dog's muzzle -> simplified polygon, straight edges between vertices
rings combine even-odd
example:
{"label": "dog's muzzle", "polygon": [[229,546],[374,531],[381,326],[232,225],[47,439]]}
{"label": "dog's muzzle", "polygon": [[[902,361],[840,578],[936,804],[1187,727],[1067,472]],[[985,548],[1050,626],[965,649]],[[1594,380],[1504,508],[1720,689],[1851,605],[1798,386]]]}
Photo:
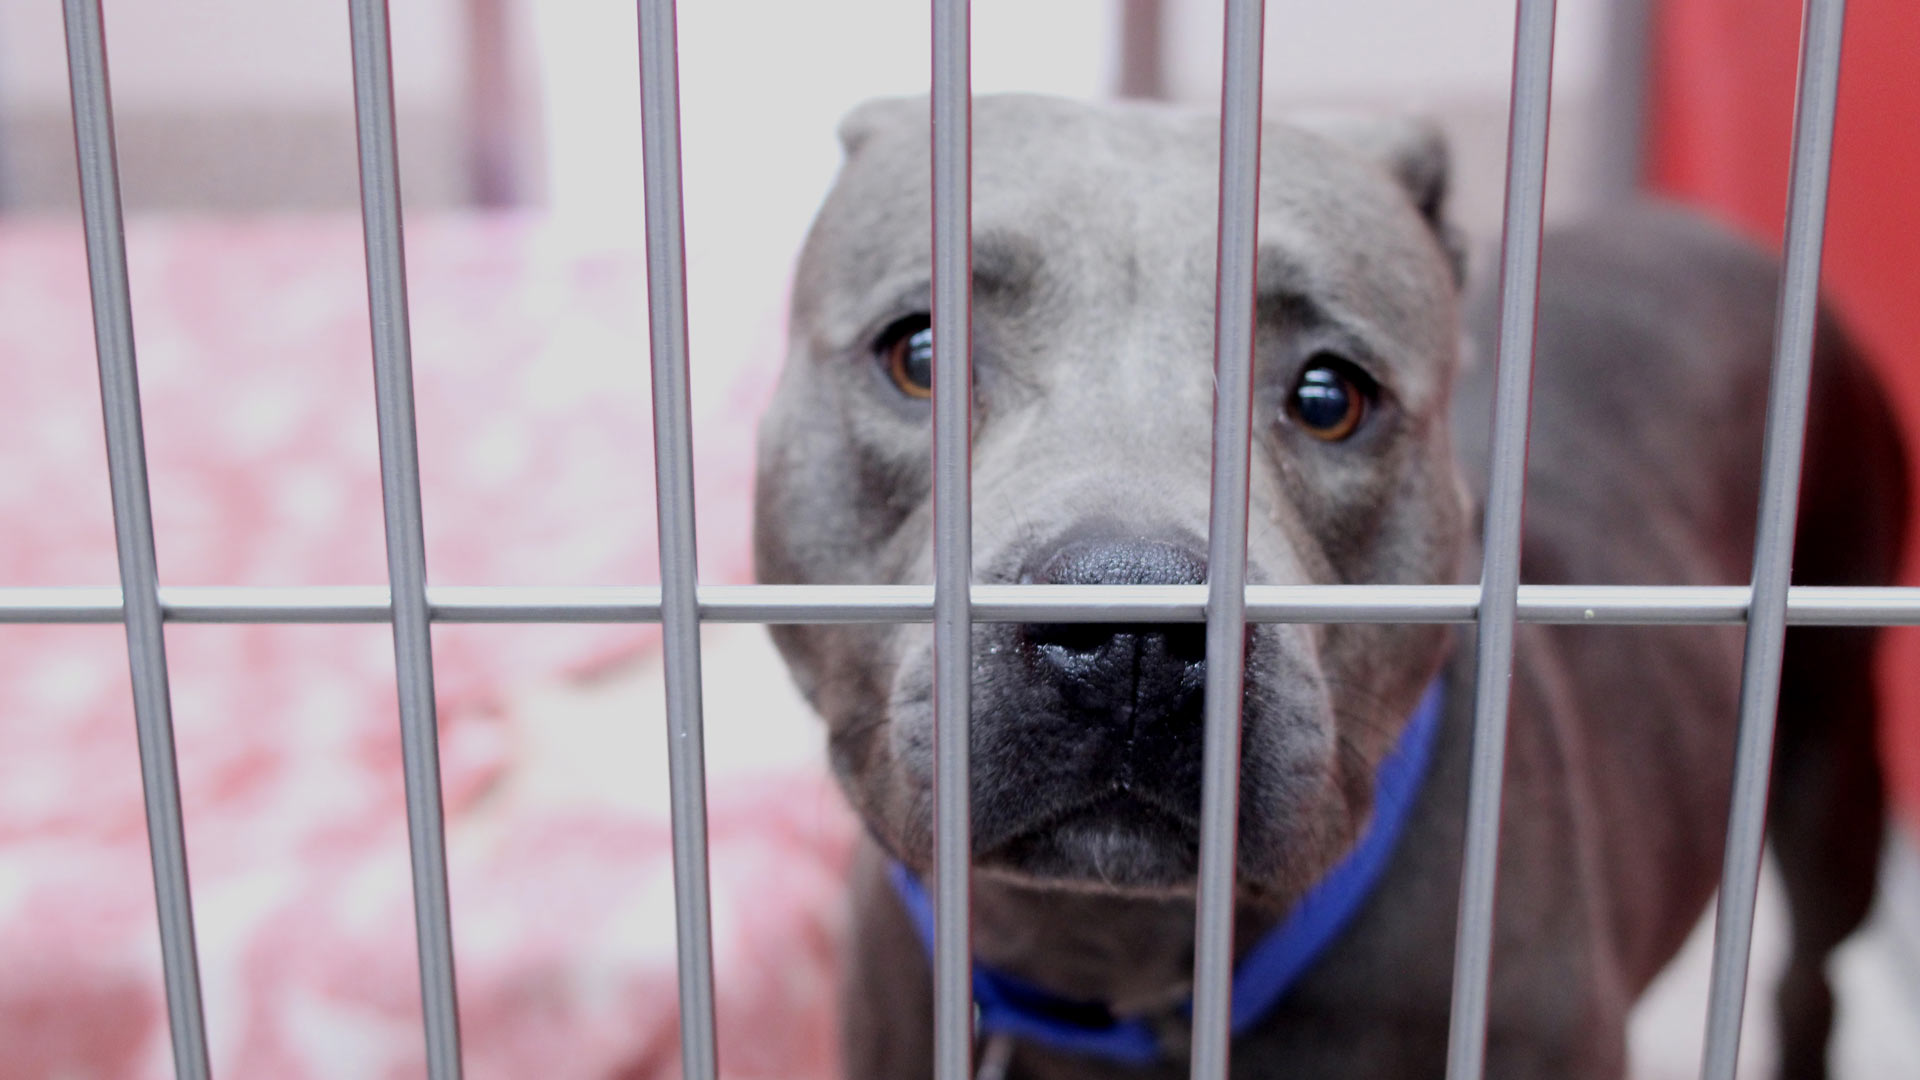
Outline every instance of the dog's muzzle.
{"label": "dog's muzzle", "polygon": [[[1097,879],[1114,885],[1171,886],[1191,879],[1197,855],[1205,672],[1205,627],[1198,624],[1024,624],[991,631],[975,694],[975,843],[984,864],[1049,879]],[[1058,585],[1190,585],[1204,583],[1207,565],[1200,544],[1119,534],[1083,532],[1048,546],[1019,577],[1025,582]]]}
{"label": "dog's muzzle", "polygon": [[[1202,625],[1080,624],[1030,624],[1020,628],[1021,641],[1035,660],[1035,676],[1056,682],[1062,706],[1088,723],[1109,723],[1137,730],[1143,725],[1197,723],[1204,680],[1205,629]],[[1063,546],[1027,577],[1035,583],[1070,585],[1163,585],[1204,583],[1206,574],[1205,557],[1186,546],[1154,540],[1083,540]]]}

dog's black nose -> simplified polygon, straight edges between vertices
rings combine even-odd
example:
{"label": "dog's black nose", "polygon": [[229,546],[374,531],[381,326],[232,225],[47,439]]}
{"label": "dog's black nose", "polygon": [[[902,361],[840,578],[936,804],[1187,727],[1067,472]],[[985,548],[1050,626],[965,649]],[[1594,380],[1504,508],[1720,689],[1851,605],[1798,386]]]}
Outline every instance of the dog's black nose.
{"label": "dog's black nose", "polygon": [[[1081,623],[1073,624],[1029,624],[1020,631],[1041,665],[1060,679],[1069,704],[1080,709],[1169,712],[1185,707],[1204,682],[1205,628],[1202,624],[1137,624]],[[1205,557],[1195,549],[1171,543],[1133,539],[1080,540],[1063,546],[1028,576],[1038,584],[1114,585],[1202,584],[1206,578]]]}

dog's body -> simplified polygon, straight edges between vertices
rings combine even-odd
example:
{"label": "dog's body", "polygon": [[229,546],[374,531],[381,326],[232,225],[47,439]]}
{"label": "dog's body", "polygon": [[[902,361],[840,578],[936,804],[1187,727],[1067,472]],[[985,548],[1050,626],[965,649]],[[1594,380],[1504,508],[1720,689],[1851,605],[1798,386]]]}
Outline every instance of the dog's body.
{"label": "dog's body", "polygon": [[[976,104],[975,512],[977,580],[1093,584],[1203,581],[1209,447],[1215,125],[1199,115],[1016,98]],[[1270,123],[1265,138],[1249,578],[1256,582],[1459,582],[1476,576],[1476,492],[1486,473],[1493,303],[1461,304],[1439,211],[1445,156],[1420,127],[1388,126],[1317,135]],[[1488,1050],[1489,1077],[1620,1077],[1627,1009],[1696,922],[1717,880],[1731,769],[1741,642],[1738,628],[1522,627],[1517,633]],[[1190,983],[1200,664],[1192,630],[981,626],[975,632],[974,754],[975,950],[979,962],[1157,1026],[1169,1059],[1142,1071],[1019,1044],[1012,1076],[1184,1076],[1181,1005]],[[1544,257],[1522,576],[1535,584],[1739,584],[1749,574],[1775,276],[1768,259],[1672,212],[1636,211],[1549,239]],[[1472,711],[1471,633],[1435,627],[1274,627],[1249,634],[1237,935],[1242,948],[1272,926],[1367,827],[1374,771],[1436,672],[1452,687],[1432,769],[1385,875],[1353,923],[1270,1013],[1234,1043],[1235,1077],[1434,1076],[1444,1058]],[[928,272],[925,104],[885,103],[858,112],[843,131],[850,160],[811,237],[796,284],[792,355],[762,436],[757,545],[769,582],[905,582],[930,578],[929,429],[906,337],[924,328]],[[926,627],[783,628],[778,640],[808,696],[831,724],[834,768],[873,835],[857,871],[846,1041],[849,1075],[876,1080],[929,1074],[930,983],[925,954],[884,872],[888,857],[924,873],[930,852],[930,635]],[[1881,832],[1869,631],[1794,630],[1784,679],[1771,826],[1795,915],[1793,964],[1782,988],[1786,1075],[1819,1076],[1830,1007],[1821,962],[1867,909]],[[1831,326],[1817,349],[1796,569],[1801,584],[1873,584],[1891,579],[1905,510],[1901,445],[1872,380]],[[1462,314],[1486,360],[1456,376]]]}

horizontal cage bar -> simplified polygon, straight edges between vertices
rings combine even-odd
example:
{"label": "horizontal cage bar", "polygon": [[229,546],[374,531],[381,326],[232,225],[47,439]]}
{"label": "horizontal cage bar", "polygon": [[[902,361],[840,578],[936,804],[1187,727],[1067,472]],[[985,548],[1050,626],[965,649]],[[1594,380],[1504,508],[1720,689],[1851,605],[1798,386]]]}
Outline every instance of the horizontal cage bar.
{"label": "horizontal cage bar", "polygon": [[[1751,590],[1743,586],[1521,586],[1518,591],[1518,620],[1526,623],[1612,625],[1692,625],[1744,623]],[[1471,623],[1478,617],[1478,585],[1254,585],[1246,588],[1246,618],[1253,623]],[[930,586],[701,585],[697,593],[702,622],[784,624],[931,622],[934,592]],[[661,591],[654,586],[427,586],[429,615],[434,622],[523,624],[658,623]],[[1205,585],[1087,586],[1083,585],[974,585],[971,612],[975,623],[1058,622],[1205,622]],[[163,617],[174,623],[264,624],[386,623],[392,618],[387,589],[380,586],[196,586],[159,589]],[[1795,586],[1788,592],[1787,621],[1791,626],[1920,626],[1920,588]],[[115,624],[124,617],[119,588],[104,587],[0,587],[0,624]]]}

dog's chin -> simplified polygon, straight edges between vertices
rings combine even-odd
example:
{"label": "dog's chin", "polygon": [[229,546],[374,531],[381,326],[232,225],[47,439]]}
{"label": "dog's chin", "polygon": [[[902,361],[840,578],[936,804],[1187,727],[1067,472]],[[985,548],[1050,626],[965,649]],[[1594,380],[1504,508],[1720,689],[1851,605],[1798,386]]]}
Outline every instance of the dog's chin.
{"label": "dog's chin", "polygon": [[1198,836],[1194,824],[1125,792],[1117,791],[1028,827],[976,856],[976,869],[983,874],[1033,887],[1144,897],[1190,896],[1194,891],[1198,864]]}

